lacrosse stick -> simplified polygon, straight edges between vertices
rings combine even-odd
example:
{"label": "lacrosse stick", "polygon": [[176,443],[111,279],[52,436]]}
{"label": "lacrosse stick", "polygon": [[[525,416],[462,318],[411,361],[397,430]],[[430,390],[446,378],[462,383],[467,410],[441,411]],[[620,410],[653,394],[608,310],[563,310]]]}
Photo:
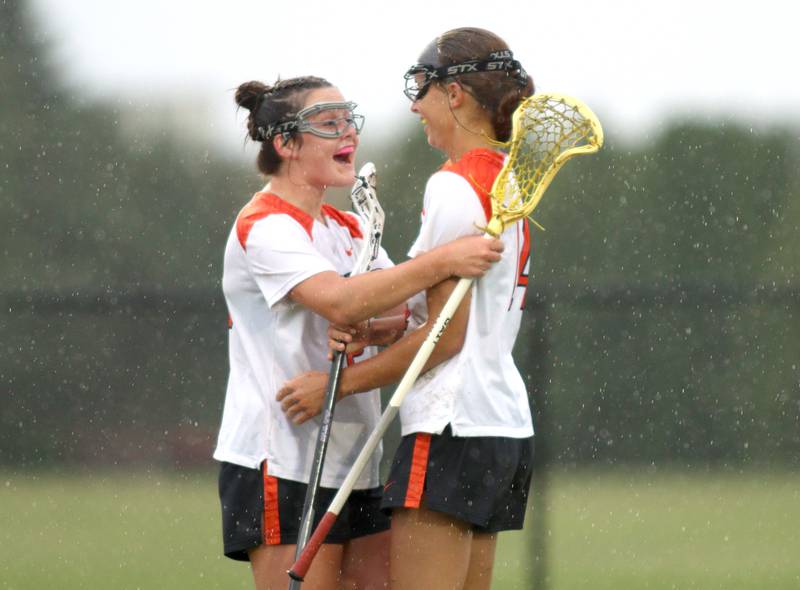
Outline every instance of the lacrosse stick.
{"label": "lacrosse stick", "polygon": [[[321,423],[317,438],[310,477],[304,501],[303,517],[297,540],[295,559],[299,557],[310,535],[315,513],[316,498],[319,490],[323,465],[332,427],[334,409],[340,374],[346,357],[345,352],[334,350],[321,416]],[[374,164],[368,162],[361,168],[351,191],[351,198],[353,209],[360,219],[366,233],[363,237],[364,242],[355,262],[350,276],[367,272],[379,253],[384,221],[384,213],[377,199],[376,190],[376,172]],[[303,578],[296,578],[290,581],[289,590],[298,589]]]}
{"label": "lacrosse stick", "polygon": [[[603,133],[599,120],[586,105],[574,98],[553,94],[538,94],[524,100],[514,112],[512,134],[509,142],[501,145],[509,150],[509,154],[491,189],[492,216],[484,231],[487,238],[500,236],[508,225],[531,215],[557,172],[568,159],[575,155],[595,153],[603,144]],[[406,394],[412,387],[463,298],[472,284],[472,279],[461,278],[391,398],[387,407],[306,546],[288,573],[293,579],[302,579],[326,535],[335,522],[358,477],[397,413]]]}

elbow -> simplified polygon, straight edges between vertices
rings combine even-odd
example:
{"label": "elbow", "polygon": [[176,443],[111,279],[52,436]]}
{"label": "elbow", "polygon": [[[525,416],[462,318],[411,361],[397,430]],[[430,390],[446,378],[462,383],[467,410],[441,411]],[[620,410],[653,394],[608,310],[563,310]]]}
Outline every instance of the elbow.
{"label": "elbow", "polygon": [[366,310],[362,300],[358,297],[354,297],[353,291],[344,287],[344,280],[337,284],[330,285],[326,294],[324,307],[320,310],[322,315],[330,322],[335,325],[346,326],[352,326],[367,318],[368,310]]}
{"label": "elbow", "polygon": [[462,351],[465,340],[465,335],[464,333],[452,335],[444,339],[444,342],[440,342],[445,357],[449,359],[457,355]]}
{"label": "elbow", "polygon": [[365,312],[361,306],[356,305],[352,299],[344,299],[334,302],[330,305],[326,319],[335,325],[346,326],[352,326],[366,319]]}

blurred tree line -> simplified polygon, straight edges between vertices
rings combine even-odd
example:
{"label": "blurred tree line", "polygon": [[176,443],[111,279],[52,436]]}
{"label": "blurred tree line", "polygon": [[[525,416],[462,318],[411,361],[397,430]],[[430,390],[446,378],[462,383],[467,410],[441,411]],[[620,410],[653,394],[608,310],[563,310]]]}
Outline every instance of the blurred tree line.
{"label": "blurred tree line", "polygon": [[[533,380],[546,366],[546,383],[533,395],[552,459],[565,463],[699,464],[716,466],[797,465],[800,448],[800,348],[797,293],[800,210],[800,158],[797,129],[755,129],[733,121],[674,121],[636,145],[619,140],[611,128],[601,153],[569,162],[553,184],[535,216],[548,230],[535,232],[529,301],[534,312],[522,332],[516,354],[521,369]],[[205,463],[219,422],[227,369],[225,309],[220,290],[222,249],[236,211],[262,183],[252,164],[229,159],[209,146],[188,142],[176,129],[133,130],[122,125],[131,106],[89,101],[68,91],[49,60],[49,50],[17,1],[0,0],[0,248],[2,252],[0,298],[0,465],[24,466]],[[425,179],[442,161],[414,128],[392,145],[364,147],[361,154],[379,164],[379,193],[387,213],[385,247],[400,261],[415,234]]]}

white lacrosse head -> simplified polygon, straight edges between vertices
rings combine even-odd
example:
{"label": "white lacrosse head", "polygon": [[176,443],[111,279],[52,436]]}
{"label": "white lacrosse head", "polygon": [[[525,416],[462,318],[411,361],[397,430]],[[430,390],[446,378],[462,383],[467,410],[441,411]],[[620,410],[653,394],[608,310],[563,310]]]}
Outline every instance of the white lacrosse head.
{"label": "white lacrosse head", "polygon": [[363,246],[357,257],[351,274],[354,275],[368,271],[371,263],[375,260],[379,252],[385,216],[384,212],[377,198],[376,188],[377,184],[377,175],[375,165],[371,162],[367,162],[362,167],[357,176],[351,192],[351,199],[354,212],[361,218],[365,233]]}

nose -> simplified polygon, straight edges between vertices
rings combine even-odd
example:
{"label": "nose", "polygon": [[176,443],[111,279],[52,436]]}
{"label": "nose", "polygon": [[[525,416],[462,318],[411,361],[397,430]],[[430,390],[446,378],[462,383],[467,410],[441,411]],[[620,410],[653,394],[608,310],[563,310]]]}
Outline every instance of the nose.
{"label": "nose", "polygon": [[357,136],[358,134],[355,125],[350,123],[344,123],[344,128],[341,132],[341,135],[349,138],[353,136]]}
{"label": "nose", "polygon": [[414,114],[419,114],[420,111],[419,110],[417,105],[418,101],[412,101],[410,107],[411,112],[416,113]]}
{"label": "nose", "polygon": [[359,135],[354,125],[347,124],[340,136],[349,140],[352,141],[355,146],[357,146],[359,142]]}

